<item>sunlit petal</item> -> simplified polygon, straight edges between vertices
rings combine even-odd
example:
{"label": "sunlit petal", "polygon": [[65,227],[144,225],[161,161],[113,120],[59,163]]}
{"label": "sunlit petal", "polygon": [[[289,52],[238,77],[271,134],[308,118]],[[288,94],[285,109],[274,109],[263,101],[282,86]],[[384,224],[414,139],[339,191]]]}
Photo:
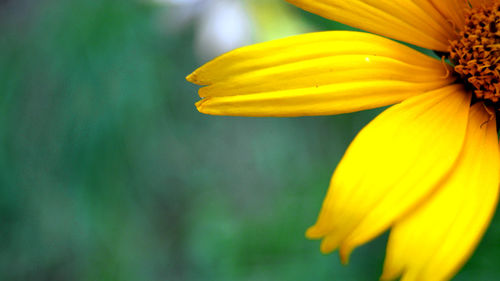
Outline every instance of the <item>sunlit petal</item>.
{"label": "sunlit petal", "polygon": [[363,129],[353,141],[333,175],[328,193],[316,224],[307,231],[307,236],[311,238],[324,238],[321,246],[322,252],[330,252],[341,246],[341,257],[345,262],[354,247],[364,243],[382,233],[397,219],[420,202],[434,190],[437,185],[450,170],[460,152],[465,134],[469,107],[470,96],[459,85],[452,85],[407,100],[386,110]]}
{"label": "sunlit petal", "polygon": [[200,89],[199,93],[204,99],[197,103],[198,108],[202,113],[221,115],[259,116],[296,116],[338,114],[383,106],[399,102],[409,97],[442,87],[451,83],[453,78],[448,76],[449,69],[440,62],[403,45],[375,35],[357,32],[337,31],[307,34],[259,44],[238,49],[228,53],[204,65],[186,78],[191,82],[207,86]]}
{"label": "sunlit petal", "polygon": [[388,249],[383,278],[391,280],[403,274],[403,280],[446,280],[454,275],[471,254],[481,238],[489,223],[493,214],[497,203],[500,168],[498,142],[495,119],[486,112],[482,104],[477,104],[471,108],[468,127],[462,152],[451,175],[431,198],[415,211],[396,224],[391,233],[388,245]]}
{"label": "sunlit petal", "polygon": [[431,49],[445,51],[447,50],[448,40],[453,39],[456,35],[453,29],[453,24],[446,20],[433,4],[422,1],[403,0],[399,1],[381,0],[286,0],[289,2],[311,12],[336,21],[371,32]]}

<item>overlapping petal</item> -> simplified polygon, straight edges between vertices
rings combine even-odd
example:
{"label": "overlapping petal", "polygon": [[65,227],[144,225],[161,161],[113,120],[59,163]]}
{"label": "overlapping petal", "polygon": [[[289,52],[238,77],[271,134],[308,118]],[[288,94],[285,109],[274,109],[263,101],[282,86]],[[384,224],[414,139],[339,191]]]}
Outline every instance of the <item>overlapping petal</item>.
{"label": "overlapping petal", "polygon": [[[456,35],[453,28],[453,24],[446,18],[443,15],[432,2],[438,2],[429,0],[402,0],[398,1],[384,0],[286,0],[289,2],[305,10],[336,21],[371,32],[406,42],[426,48],[435,50],[446,51],[448,44],[448,40],[455,38]],[[454,0],[440,0],[440,6],[447,6],[441,2],[454,2]]]}
{"label": "overlapping petal", "polygon": [[494,3],[495,0],[469,0],[470,4],[474,7],[480,7],[482,5],[489,5],[493,3]]}
{"label": "overlapping petal", "polygon": [[465,0],[414,0],[418,5],[422,7],[426,5],[432,5],[440,13],[443,18],[447,20],[449,24],[452,24],[453,28],[457,30],[462,28],[464,24],[465,14],[465,9],[469,8],[469,3]]}
{"label": "overlapping petal", "polygon": [[344,262],[353,248],[370,240],[386,230],[392,223],[418,204],[431,193],[452,167],[460,152],[465,135],[470,97],[460,85],[452,85],[407,100],[386,110],[363,129],[354,140],[336,169],[316,224],[307,231],[307,236],[311,238],[324,238],[320,249],[324,252],[329,252],[339,247]]}
{"label": "overlapping petal", "polygon": [[[461,85],[453,84],[449,66],[393,41],[368,33],[336,31],[306,34],[240,48],[219,57],[201,67],[187,77],[188,81],[205,86],[198,91],[202,100],[195,104],[200,112],[217,115],[258,116],[298,116],[339,114],[373,108],[401,102],[385,111],[361,131],[349,148],[334,174],[316,224],[306,231],[309,238],[322,238],[321,250],[328,253],[340,247],[340,255],[345,263],[354,248],[372,239],[392,226],[383,278],[389,280],[402,276],[402,280],[446,280],[456,273],[472,252],[490,221],[497,202],[500,177],[500,154],[495,120],[480,103],[470,108],[470,96]],[[430,49],[445,51],[464,24],[464,13],[467,8],[491,4],[493,0],[286,0],[308,11],[368,31]]]}
{"label": "overlapping petal", "polygon": [[414,212],[397,223],[390,235],[383,279],[392,280],[403,274],[402,280],[408,281],[413,280],[447,280],[458,270],[471,254],[482,236],[490,221],[497,203],[500,165],[499,158],[498,140],[495,122],[485,110],[483,104],[477,104],[471,108],[468,127],[463,150],[451,175],[431,198]]}
{"label": "overlapping petal", "polygon": [[196,104],[200,112],[218,115],[263,116],[296,116],[336,114],[362,110],[388,105],[399,102],[409,97],[442,87],[452,82],[452,78],[446,76],[449,69],[439,61],[424,55],[410,48],[382,37],[366,33],[343,31],[333,31],[301,35],[240,48],[219,57],[201,67],[186,78],[191,82],[207,86],[200,89],[199,94],[204,99]]}

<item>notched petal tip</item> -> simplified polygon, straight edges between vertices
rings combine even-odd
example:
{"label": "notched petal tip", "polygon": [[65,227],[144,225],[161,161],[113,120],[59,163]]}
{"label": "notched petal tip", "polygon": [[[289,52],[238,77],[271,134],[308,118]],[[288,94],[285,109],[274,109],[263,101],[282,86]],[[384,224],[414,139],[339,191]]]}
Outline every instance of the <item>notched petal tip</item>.
{"label": "notched petal tip", "polygon": [[200,81],[199,74],[199,69],[198,69],[194,71],[185,78],[187,81],[197,85],[206,85],[209,83],[201,80]]}
{"label": "notched petal tip", "polygon": [[206,108],[202,105],[207,102],[210,98],[204,98],[195,103],[195,105],[198,111],[201,113],[209,114],[206,110]]}
{"label": "notched petal tip", "polygon": [[207,77],[206,67],[211,63],[209,62],[199,67],[190,74],[185,77],[187,81],[197,85],[204,86],[206,86],[212,84],[213,82],[210,76]]}
{"label": "notched petal tip", "polygon": [[336,247],[335,245],[331,245],[331,243],[329,243],[328,239],[323,239],[320,245],[320,249],[321,253],[327,255],[325,254],[330,254],[332,252],[336,249]]}
{"label": "notched petal tip", "polygon": [[185,79],[189,82],[197,84],[196,83],[196,76],[195,72],[192,72],[192,73],[186,76]]}
{"label": "notched petal tip", "polygon": [[350,245],[348,245],[342,244],[339,250],[339,254],[341,261],[342,264],[346,265],[349,263],[349,259],[351,254],[354,249],[355,248]]}
{"label": "notched petal tip", "polygon": [[[322,254],[329,254],[336,250],[338,247],[339,249],[338,239],[334,236],[326,236],[322,241],[320,246],[320,250]],[[339,254],[340,260],[343,265],[347,265],[349,262],[349,258],[352,251],[352,248],[348,248],[342,247],[339,250]]]}
{"label": "notched petal tip", "polygon": [[321,233],[316,225],[315,225],[313,226],[312,226],[307,229],[305,234],[306,238],[311,239],[318,240],[316,239],[321,239],[324,235],[324,233]]}
{"label": "notched petal tip", "polygon": [[336,233],[332,233],[325,236],[324,237],[321,243],[320,247],[320,251],[325,254],[331,253],[339,248],[341,242],[339,238],[340,238]]}

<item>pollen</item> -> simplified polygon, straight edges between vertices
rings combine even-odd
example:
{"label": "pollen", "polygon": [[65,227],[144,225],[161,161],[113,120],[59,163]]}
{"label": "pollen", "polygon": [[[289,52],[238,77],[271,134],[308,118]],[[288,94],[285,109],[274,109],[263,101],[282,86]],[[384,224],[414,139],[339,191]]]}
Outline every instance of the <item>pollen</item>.
{"label": "pollen", "polygon": [[474,94],[479,99],[492,102],[498,105],[500,98],[500,2],[487,6],[483,6],[467,10],[464,28],[458,34],[458,39],[451,41],[449,46],[450,60],[454,65],[455,72]]}

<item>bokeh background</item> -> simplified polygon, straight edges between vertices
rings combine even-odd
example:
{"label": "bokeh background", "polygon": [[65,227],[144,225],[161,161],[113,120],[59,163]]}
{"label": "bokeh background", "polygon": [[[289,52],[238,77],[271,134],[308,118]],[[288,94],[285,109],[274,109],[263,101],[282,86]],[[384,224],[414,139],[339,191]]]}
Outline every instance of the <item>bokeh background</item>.
{"label": "bokeh background", "polygon": [[[348,267],[342,267],[336,254],[321,255],[318,241],[305,240],[304,231],[315,221],[332,172],[352,138],[379,110],[336,116],[297,118],[244,118],[205,116],[195,110],[197,87],[186,82],[184,76],[212,57],[238,46],[311,31],[349,28],[302,11],[280,0],[8,0],[0,0],[0,280],[315,280],[377,280],[381,272],[387,234],[355,251]],[[500,280],[500,221],[497,215],[478,250],[455,280]]]}

